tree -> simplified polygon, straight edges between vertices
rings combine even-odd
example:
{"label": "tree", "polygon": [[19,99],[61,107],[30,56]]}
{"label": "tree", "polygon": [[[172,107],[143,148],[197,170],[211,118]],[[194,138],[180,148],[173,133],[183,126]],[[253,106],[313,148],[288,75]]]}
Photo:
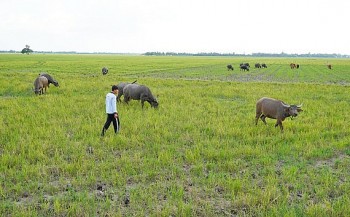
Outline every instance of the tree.
{"label": "tree", "polygon": [[24,47],[21,52],[23,54],[28,54],[28,55],[34,51],[32,50],[31,50],[29,45],[25,45],[25,49]]}

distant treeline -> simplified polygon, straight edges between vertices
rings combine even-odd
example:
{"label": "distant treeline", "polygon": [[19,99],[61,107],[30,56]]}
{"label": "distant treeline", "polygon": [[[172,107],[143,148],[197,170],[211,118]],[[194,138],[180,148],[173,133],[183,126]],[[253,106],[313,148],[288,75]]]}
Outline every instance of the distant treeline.
{"label": "distant treeline", "polygon": [[[77,54],[77,52],[73,51],[65,51],[59,52],[61,51],[56,52],[50,51],[33,51],[33,53],[41,53],[56,54]],[[6,51],[0,50],[0,53],[21,53],[21,51],[17,51],[13,50]]]}
{"label": "distant treeline", "polygon": [[[336,54],[335,53],[331,54],[325,54],[319,53],[315,54],[311,53],[303,54],[290,54],[282,52],[283,53],[259,53],[245,54],[231,53],[203,52],[199,53],[171,52],[147,52],[141,55],[150,56],[226,56],[230,56],[234,57],[235,56],[258,57],[304,57],[325,58],[350,58],[350,55]],[[124,53],[102,52],[95,52],[91,53],[87,52],[65,51],[35,51],[32,53],[37,53],[60,54],[119,54],[124,55],[122,54],[128,55],[132,54],[139,55],[136,53]],[[22,53],[19,51],[12,50],[6,51],[4,51],[0,50],[0,53]]]}
{"label": "distant treeline", "polygon": [[[138,53],[122,53],[104,52],[86,52],[68,51],[34,51],[31,53],[42,54],[110,54],[127,55],[141,55]],[[21,53],[20,51],[10,50],[11,51],[6,51],[0,50],[0,53]]]}
{"label": "distant treeline", "polygon": [[310,53],[306,54],[290,54],[282,52],[283,53],[258,53],[246,54],[226,53],[218,53],[214,52],[206,53],[186,53],[166,52],[147,52],[142,55],[151,56],[237,56],[258,57],[308,57],[329,58],[350,58],[350,55],[334,54],[319,54],[321,53],[315,54]]}

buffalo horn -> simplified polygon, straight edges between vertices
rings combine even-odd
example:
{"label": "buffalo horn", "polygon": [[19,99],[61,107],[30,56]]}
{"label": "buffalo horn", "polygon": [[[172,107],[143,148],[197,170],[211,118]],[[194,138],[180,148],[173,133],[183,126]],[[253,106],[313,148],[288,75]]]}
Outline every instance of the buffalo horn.
{"label": "buffalo horn", "polygon": [[285,108],[289,108],[290,106],[291,105],[285,104],[282,102],[282,104]]}

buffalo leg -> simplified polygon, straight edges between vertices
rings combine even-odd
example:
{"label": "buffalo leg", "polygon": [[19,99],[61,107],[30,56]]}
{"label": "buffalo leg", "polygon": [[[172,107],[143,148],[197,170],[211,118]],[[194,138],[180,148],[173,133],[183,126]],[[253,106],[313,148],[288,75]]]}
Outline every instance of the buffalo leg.
{"label": "buffalo leg", "polygon": [[281,131],[283,131],[283,127],[282,122],[281,120],[277,120],[276,125],[275,123],[275,127],[280,126]]}
{"label": "buffalo leg", "polygon": [[142,106],[142,110],[144,106],[144,102],[147,101],[148,101],[148,95],[146,94],[141,94],[140,97],[141,102]]}
{"label": "buffalo leg", "polygon": [[141,101],[142,109],[144,108],[144,102],[146,102],[142,99]]}
{"label": "buffalo leg", "polygon": [[129,98],[128,96],[124,96],[124,101],[127,105],[128,104]]}
{"label": "buffalo leg", "polygon": [[266,116],[265,115],[261,115],[261,117],[260,117],[262,121],[263,121],[265,125],[267,124],[265,120]]}
{"label": "buffalo leg", "polygon": [[259,117],[260,117],[261,113],[256,113],[255,124],[257,125]]}

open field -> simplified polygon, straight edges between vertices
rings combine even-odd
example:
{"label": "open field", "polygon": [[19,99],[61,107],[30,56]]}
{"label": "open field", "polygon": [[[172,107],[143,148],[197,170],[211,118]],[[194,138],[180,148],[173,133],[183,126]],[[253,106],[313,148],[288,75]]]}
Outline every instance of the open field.
{"label": "open field", "polygon": [[[196,57],[159,57],[104,55],[4,55],[0,56],[0,216],[318,216],[350,216],[350,59],[296,59],[262,58]],[[105,96],[112,84],[135,81],[149,87],[159,100],[159,109],[153,110],[147,102],[143,111],[139,101],[133,101],[129,104],[119,103],[118,108],[122,124],[121,132],[117,135],[112,134],[112,125],[104,137],[100,138],[100,132],[105,121]],[[267,127],[261,122],[254,124],[256,100],[264,96],[278,98],[290,104],[303,104],[304,111],[297,118],[284,120],[284,133],[274,126],[275,120],[267,119]],[[32,90],[34,81],[39,72],[47,72],[60,82],[60,88],[51,85],[46,95],[36,96]],[[248,72],[241,72],[238,67],[240,62],[249,62],[252,67],[257,62],[268,64],[268,69],[252,69]],[[292,70],[288,65],[292,62],[300,64],[300,69]],[[109,72],[105,77],[100,73],[103,66],[109,67]],[[236,70],[230,72],[226,68],[226,64],[232,64]],[[335,69],[328,70],[325,63],[331,63]]]}

